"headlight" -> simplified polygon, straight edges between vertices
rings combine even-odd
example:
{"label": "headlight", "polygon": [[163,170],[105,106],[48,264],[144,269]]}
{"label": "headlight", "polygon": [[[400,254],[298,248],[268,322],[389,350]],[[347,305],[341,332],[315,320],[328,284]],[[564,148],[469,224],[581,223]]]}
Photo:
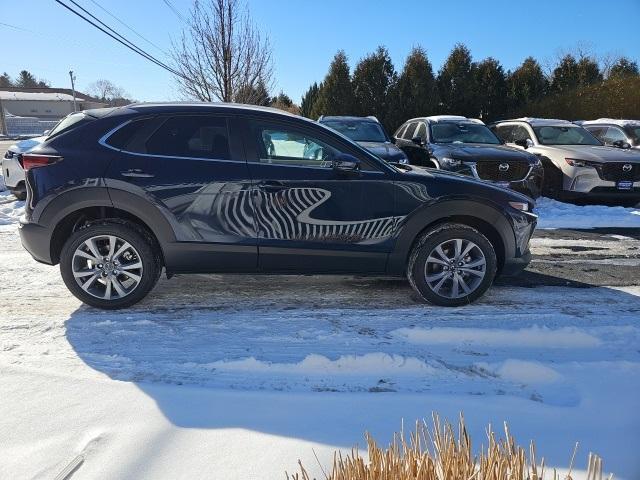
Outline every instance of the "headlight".
{"label": "headlight", "polygon": [[529,204],[525,202],[509,202],[509,205],[514,208],[518,210],[526,212],[529,211]]}
{"label": "headlight", "polygon": [[462,161],[457,159],[455,159],[448,157],[443,157],[439,160],[446,165],[452,167],[461,165]]}
{"label": "headlight", "polygon": [[574,167],[588,167],[590,166],[586,161],[582,160],[569,158],[565,158],[566,163],[571,166]]}
{"label": "headlight", "polygon": [[408,158],[405,156],[403,156],[399,158],[398,161],[399,164],[409,164]]}

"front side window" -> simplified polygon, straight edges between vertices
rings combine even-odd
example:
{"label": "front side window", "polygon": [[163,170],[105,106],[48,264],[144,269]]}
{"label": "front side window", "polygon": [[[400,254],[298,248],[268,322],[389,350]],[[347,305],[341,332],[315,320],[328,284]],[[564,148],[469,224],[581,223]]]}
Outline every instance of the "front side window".
{"label": "front side window", "polygon": [[627,137],[621,129],[617,127],[608,127],[606,133],[604,137],[604,143],[611,144],[617,141],[627,142]]}
{"label": "front side window", "polygon": [[331,128],[346,136],[352,140],[358,142],[375,142],[382,143],[388,141],[387,136],[379,123],[368,121],[331,120],[321,123]]}
{"label": "front side window", "polygon": [[397,138],[403,138],[403,134],[407,127],[407,125],[406,123],[399,127],[398,130],[394,133],[394,137]]}
{"label": "front side window", "polygon": [[493,128],[494,132],[502,140],[507,143],[513,143],[513,130],[515,127],[515,125],[500,125]]}
{"label": "front side window", "polygon": [[405,139],[410,140],[414,138],[416,129],[417,129],[417,122],[413,122],[408,125],[408,126],[403,135],[403,139]]}
{"label": "front side window", "polygon": [[218,116],[200,115],[179,115],[181,116],[169,117],[144,143],[145,154],[179,157],[217,159],[226,160],[230,159],[227,124],[226,119]]}
{"label": "front side window", "polygon": [[533,128],[540,144],[545,145],[601,145],[600,141],[584,128],[576,126],[541,126]]}
{"label": "front side window", "polygon": [[513,127],[512,136],[512,142],[531,140],[528,130],[523,126],[521,125],[516,125]]}
{"label": "front side window", "polygon": [[433,143],[442,143],[446,144],[459,143],[490,144],[500,144],[500,141],[492,131],[484,125],[469,123],[444,122],[442,123],[435,123],[431,125],[431,138]]}
{"label": "front side window", "polygon": [[300,166],[330,168],[339,151],[335,148],[305,132],[285,127],[275,126],[271,127],[259,127],[255,129],[258,151],[258,159],[260,163],[275,164],[291,166]]}
{"label": "front side window", "polygon": [[426,128],[425,124],[421,122],[418,127],[416,131],[415,136],[419,137],[423,142],[426,141]]}

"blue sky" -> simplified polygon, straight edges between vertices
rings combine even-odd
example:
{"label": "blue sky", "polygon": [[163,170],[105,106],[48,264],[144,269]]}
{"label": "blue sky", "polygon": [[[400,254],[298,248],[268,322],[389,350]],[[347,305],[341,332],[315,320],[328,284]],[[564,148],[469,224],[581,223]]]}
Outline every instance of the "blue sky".
{"label": "blue sky", "polygon": [[[388,48],[397,70],[401,69],[405,57],[414,45],[424,46],[437,71],[456,41],[466,43],[476,60],[491,56],[500,60],[506,69],[514,68],[529,54],[549,64],[562,52],[584,47],[597,55],[620,54],[640,61],[640,29],[635,22],[640,16],[640,0],[582,1],[535,0],[531,2],[496,1],[429,1],[323,0],[319,1],[291,0],[249,0],[248,4],[255,23],[270,38],[274,52],[276,80],[274,93],[282,89],[297,102],[310,83],[322,80],[337,49],[345,49],[352,66],[363,56],[382,44]],[[179,94],[170,74],[128,50],[70,13],[52,0],[0,0],[0,33],[2,40],[0,69],[14,76],[24,67],[58,87],[69,86],[68,70],[76,71],[78,89],[83,90],[96,79],[106,78],[125,88],[134,98],[145,101],[179,99]],[[163,50],[169,50],[172,38],[179,34],[182,24],[175,14],[160,0],[94,0]],[[144,42],[109,17],[90,0],[75,0],[158,58],[166,58],[160,50]],[[176,7],[186,13],[192,0],[171,0]]]}

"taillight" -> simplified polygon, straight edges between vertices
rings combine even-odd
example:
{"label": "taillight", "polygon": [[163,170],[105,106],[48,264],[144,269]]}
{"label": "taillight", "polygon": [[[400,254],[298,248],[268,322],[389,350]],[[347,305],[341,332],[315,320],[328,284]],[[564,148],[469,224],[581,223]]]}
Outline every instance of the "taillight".
{"label": "taillight", "polygon": [[22,154],[20,158],[22,166],[25,171],[29,170],[33,168],[41,167],[51,165],[57,163],[62,160],[62,157],[56,156],[46,155],[42,155]]}

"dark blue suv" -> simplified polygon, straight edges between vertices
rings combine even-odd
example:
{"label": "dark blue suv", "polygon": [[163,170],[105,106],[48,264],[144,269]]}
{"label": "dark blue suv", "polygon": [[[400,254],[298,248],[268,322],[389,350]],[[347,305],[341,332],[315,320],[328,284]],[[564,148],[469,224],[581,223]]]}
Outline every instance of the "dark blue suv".
{"label": "dark blue suv", "polygon": [[71,292],[85,303],[102,308],[122,308],[138,302],[154,287],[164,266],[168,277],[175,273],[365,274],[406,276],[422,298],[439,305],[455,306],[469,303],[484,294],[498,272],[513,274],[526,266],[530,257],[528,244],[536,223],[531,200],[520,194],[460,175],[417,167],[391,165],[337,132],[309,120],[272,109],[225,104],[140,104],[112,109],[89,110],[21,159],[27,176],[27,209],[20,226],[21,242],[36,260],[53,265],[59,263],[62,276]]}

